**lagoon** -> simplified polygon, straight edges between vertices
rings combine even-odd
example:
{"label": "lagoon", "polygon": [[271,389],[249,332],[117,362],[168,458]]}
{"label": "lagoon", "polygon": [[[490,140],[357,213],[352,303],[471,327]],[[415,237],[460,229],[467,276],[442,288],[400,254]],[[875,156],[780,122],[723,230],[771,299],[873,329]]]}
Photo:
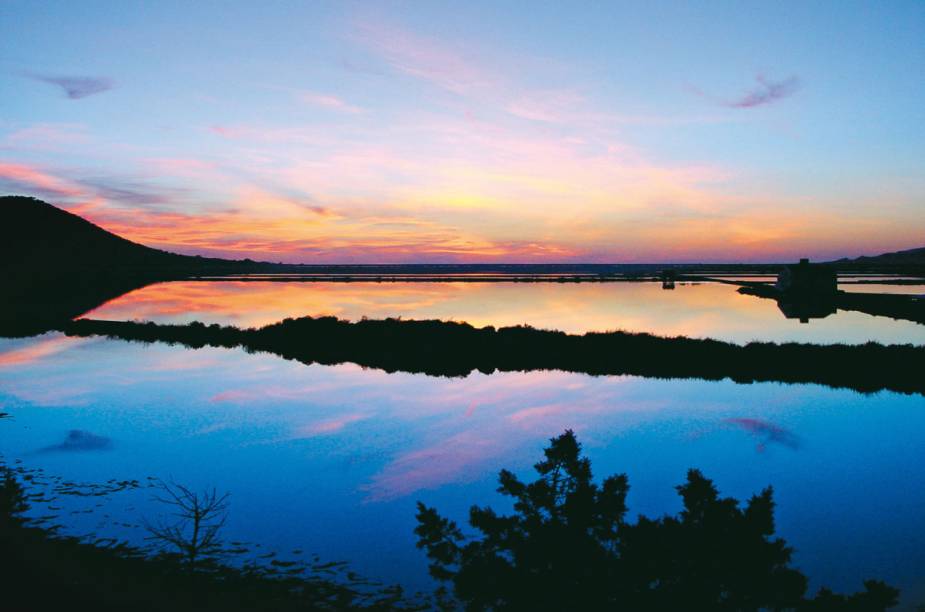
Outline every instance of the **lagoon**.
{"label": "lagoon", "polygon": [[[883,392],[868,395],[816,385],[649,379],[629,376],[591,376],[553,371],[474,373],[460,379],[387,372],[352,365],[309,365],[236,349],[200,349],[48,334],[26,339],[0,339],[0,413],[0,453],[6,459],[60,478],[83,482],[158,478],[232,493],[226,536],[290,558],[316,554],[323,560],[344,560],[368,578],[413,589],[431,589],[424,555],[414,547],[414,505],[419,499],[463,523],[471,503],[507,508],[495,491],[497,471],[506,467],[527,478],[547,439],[571,427],[585,446],[598,478],[625,471],[630,479],[630,510],[652,516],[679,511],[680,501],[673,489],[693,466],[715,480],[722,494],[744,499],[771,484],[776,492],[778,532],[796,548],[794,565],[811,577],[813,590],[823,583],[838,590],[858,590],[864,577],[882,578],[902,589],[905,602],[925,596],[925,494],[925,397]],[[614,328],[745,341],[752,339],[925,344],[925,326],[845,311],[805,324],[783,317],[773,301],[738,294],[733,286],[710,283],[679,285],[671,292],[654,283],[568,284],[187,282],[154,284],[110,301],[84,316],[96,319],[198,320],[249,326],[293,316],[331,314],[346,318],[399,316],[467,320],[477,325],[529,324],[575,332]],[[145,487],[99,499],[69,498],[36,507],[33,514],[54,514],[70,533],[108,535],[139,543],[146,535],[141,525],[164,512]]]}
{"label": "lagoon", "polygon": [[860,344],[871,340],[885,344],[925,344],[925,325],[845,310],[804,324],[783,315],[774,301],[739,294],[733,285],[709,282],[677,284],[675,290],[665,290],[656,282],[572,283],[363,282],[286,282],[237,280],[233,281],[189,281],[158,283],[127,293],[85,314],[85,318],[115,320],[145,320],[163,323],[187,323],[195,320],[246,327],[267,325],[287,317],[330,315],[350,320],[393,317],[465,321],[477,327],[491,325],[498,327],[523,324],[573,333],[616,330],[717,339],[743,344],[752,341]]}

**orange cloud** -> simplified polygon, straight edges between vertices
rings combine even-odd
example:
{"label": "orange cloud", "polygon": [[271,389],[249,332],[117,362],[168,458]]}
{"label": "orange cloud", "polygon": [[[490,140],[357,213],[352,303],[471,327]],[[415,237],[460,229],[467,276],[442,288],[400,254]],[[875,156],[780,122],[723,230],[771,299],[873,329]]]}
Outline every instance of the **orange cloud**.
{"label": "orange cloud", "polygon": [[[240,161],[219,162],[192,158],[146,158],[145,168],[161,186],[152,190],[127,180],[113,187],[65,179],[51,171],[20,163],[0,162],[0,180],[48,198],[106,228],[141,243],[185,253],[304,263],[503,261],[658,261],[781,260],[828,251],[837,256],[847,247],[864,245],[865,253],[914,243],[914,228],[901,215],[877,217],[861,214],[833,219],[824,206],[795,199],[735,192],[729,170],[705,164],[659,164],[607,133],[587,136],[558,136],[488,121],[431,119],[377,126],[360,140],[334,138],[312,128],[215,127],[232,142],[228,156],[254,160],[245,173],[234,171]],[[193,185],[182,190],[163,187],[175,183]]]}
{"label": "orange cloud", "polygon": [[31,188],[37,189],[45,193],[68,197],[80,197],[85,195],[84,191],[73,184],[30,166],[22,164],[0,162],[0,178],[15,183]]}

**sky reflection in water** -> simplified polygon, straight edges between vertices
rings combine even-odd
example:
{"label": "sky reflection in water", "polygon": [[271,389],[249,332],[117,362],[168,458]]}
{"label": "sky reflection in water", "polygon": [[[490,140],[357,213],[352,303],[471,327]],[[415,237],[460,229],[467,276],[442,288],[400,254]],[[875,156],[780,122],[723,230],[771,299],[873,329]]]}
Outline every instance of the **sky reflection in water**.
{"label": "sky reflection in water", "polygon": [[332,315],[351,320],[397,316],[409,319],[463,320],[477,326],[529,325],[575,333],[620,329],[666,335],[708,337],[740,343],[752,340],[830,343],[838,342],[861,343],[871,340],[889,344],[904,343],[925,344],[925,325],[845,311],[805,324],[784,317],[774,301],[738,294],[734,286],[711,283],[680,285],[673,291],[664,290],[656,283],[355,283],[270,282],[219,281],[215,282],[176,282],[156,284],[126,294],[84,315],[89,318],[120,320],[140,319],[161,322],[187,322],[198,320],[243,326],[261,326],[287,317]]}
{"label": "sky reflection in water", "polygon": [[[698,467],[715,480],[723,493],[744,498],[773,483],[779,505],[778,530],[798,549],[796,563],[818,582],[854,590],[864,576],[889,578],[910,593],[923,587],[925,560],[925,460],[920,439],[925,425],[925,399],[882,392],[872,396],[811,386],[599,377],[554,372],[510,373],[450,379],[364,370],[356,366],[307,366],[270,356],[223,349],[196,350],[95,339],[69,339],[53,334],[30,340],[0,340],[0,408],[14,417],[0,421],[0,453],[51,473],[86,481],[159,477],[233,492],[228,535],[283,551],[301,547],[329,559],[347,559],[370,577],[426,586],[424,558],[413,546],[414,501],[421,499],[463,520],[470,504],[498,503],[495,476],[502,466],[527,475],[548,437],[573,427],[584,442],[598,476],[626,470],[631,480],[631,510],[655,515],[680,509],[672,486],[681,482],[688,467]],[[156,512],[141,491],[111,514],[133,521]],[[73,519],[76,531],[116,529],[93,515]],[[82,440],[108,440],[100,448],[69,452],[74,429]]]}

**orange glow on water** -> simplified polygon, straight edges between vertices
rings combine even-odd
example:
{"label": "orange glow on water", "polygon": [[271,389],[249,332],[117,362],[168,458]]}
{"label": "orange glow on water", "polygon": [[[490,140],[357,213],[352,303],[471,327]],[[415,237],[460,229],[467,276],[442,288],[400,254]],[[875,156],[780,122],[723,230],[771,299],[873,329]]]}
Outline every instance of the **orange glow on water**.
{"label": "orange glow on water", "polygon": [[376,319],[392,317],[465,321],[477,327],[524,325],[573,333],[616,330],[651,333],[664,336],[710,337],[742,343],[752,340],[826,342],[875,340],[887,343],[925,342],[925,328],[915,324],[848,312],[804,325],[783,316],[774,301],[739,294],[733,286],[713,283],[680,285],[673,291],[662,290],[660,283],[642,282],[595,283],[340,282],[188,281],[155,284],[130,292],[84,315],[88,318],[120,320],[136,319],[163,322],[188,322],[196,320],[248,327],[267,325],[287,317],[332,316],[355,321],[365,317]]}

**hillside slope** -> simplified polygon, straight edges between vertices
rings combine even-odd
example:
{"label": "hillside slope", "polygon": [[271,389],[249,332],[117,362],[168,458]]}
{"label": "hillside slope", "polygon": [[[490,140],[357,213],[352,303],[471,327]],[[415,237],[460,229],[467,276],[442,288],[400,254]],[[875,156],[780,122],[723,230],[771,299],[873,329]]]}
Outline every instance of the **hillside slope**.
{"label": "hillside slope", "polygon": [[179,255],[137,244],[105,230],[82,218],[35,198],[19,196],[5,196],[0,198],[0,256],[2,267],[23,267],[46,270],[55,268],[132,269],[195,267],[212,264],[229,264],[234,262]]}
{"label": "hillside slope", "polygon": [[834,263],[882,264],[893,265],[925,265],[925,247],[917,248],[871,256],[863,256],[852,259],[844,258]]}
{"label": "hillside slope", "polygon": [[185,256],[147,247],[127,240],[101,228],[82,218],[35,198],[16,196],[0,196],[0,270],[4,283],[0,298],[0,336],[22,336],[40,333],[89,310],[108,300],[152,282],[177,279],[203,274],[244,273],[271,266],[252,262]]}

